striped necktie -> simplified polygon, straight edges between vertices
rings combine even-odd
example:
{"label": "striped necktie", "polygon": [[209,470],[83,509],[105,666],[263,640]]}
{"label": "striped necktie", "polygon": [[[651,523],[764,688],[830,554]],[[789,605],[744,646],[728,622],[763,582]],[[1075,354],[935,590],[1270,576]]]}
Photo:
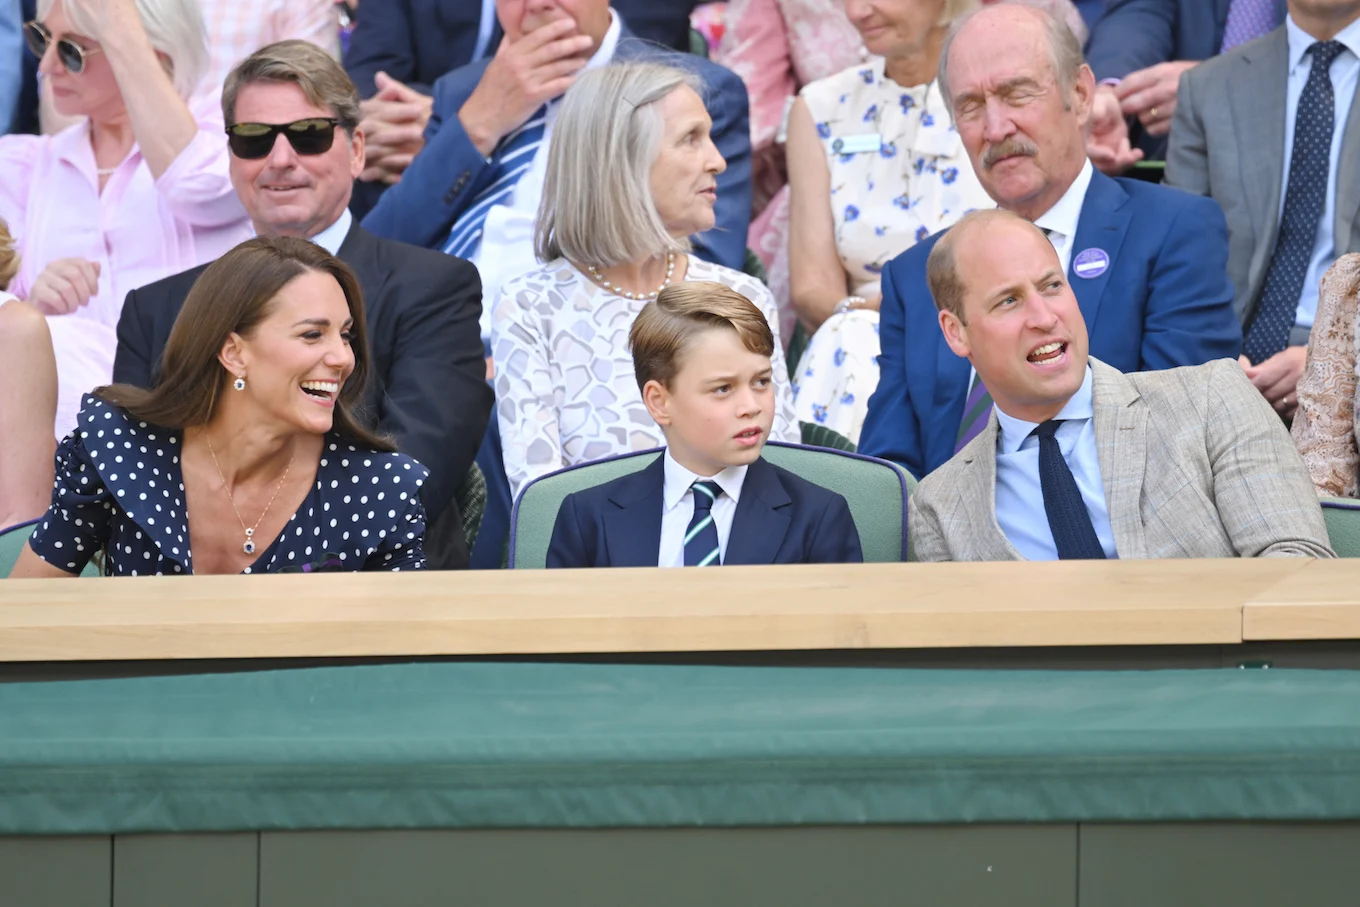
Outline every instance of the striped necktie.
{"label": "striped necktie", "polygon": [[720,545],[716,526],[711,511],[714,500],[724,492],[717,483],[710,481],[696,481],[691,487],[694,504],[693,516],[684,537],[684,566],[701,566],[720,565]]}
{"label": "striped necktie", "polygon": [[546,105],[535,112],[527,122],[504,138],[494,151],[485,179],[488,185],[473,199],[472,204],[457,218],[442,250],[447,254],[470,259],[479,248],[487,216],[492,207],[509,201],[517,183],[533,164],[536,152],[543,141],[547,110]]}

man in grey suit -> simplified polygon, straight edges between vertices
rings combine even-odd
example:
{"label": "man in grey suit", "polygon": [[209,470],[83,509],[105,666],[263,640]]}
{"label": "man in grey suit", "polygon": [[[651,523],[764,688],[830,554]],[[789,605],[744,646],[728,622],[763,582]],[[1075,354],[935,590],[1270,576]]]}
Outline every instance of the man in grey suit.
{"label": "man in grey suit", "polygon": [[1283,425],[1232,360],[1126,375],[1088,356],[1085,322],[1053,247],[1038,227],[1007,211],[1000,209],[969,213],[939,241],[928,260],[928,281],[939,310],[939,325],[953,354],[969,359],[996,403],[985,430],[920,484],[909,502],[909,535],[918,560],[945,561],[1264,556],[1333,557],[1317,498],[1305,466]]}
{"label": "man in grey suit", "polygon": [[1228,271],[1235,288],[1234,306],[1245,327],[1245,354],[1240,362],[1253,383],[1285,418],[1291,418],[1297,405],[1296,386],[1304,368],[1307,342],[1316,311],[1320,278],[1340,254],[1360,251],[1360,106],[1355,100],[1360,64],[1360,0],[1290,0],[1285,24],[1266,35],[1192,69],[1182,77],[1171,132],[1166,174],[1167,184],[1216,199],[1225,212],[1230,236]]}

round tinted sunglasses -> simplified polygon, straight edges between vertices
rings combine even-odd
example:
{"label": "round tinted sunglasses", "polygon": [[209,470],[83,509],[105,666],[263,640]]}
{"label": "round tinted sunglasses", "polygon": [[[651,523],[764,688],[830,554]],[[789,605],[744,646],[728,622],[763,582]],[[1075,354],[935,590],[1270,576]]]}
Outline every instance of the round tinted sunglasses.
{"label": "round tinted sunglasses", "polygon": [[[64,67],[72,74],[80,74],[83,70],[88,56],[101,52],[99,48],[91,49],[85,48],[68,38],[64,37],[56,41],[57,54]],[[33,20],[24,24],[23,29],[26,42],[31,54],[41,60],[52,41],[52,34],[40,21]]]}
{"label": "round tinted sunglasses", "polygon": [[298,155],[318,155],[329,151],[333,144],[335,129],[342,122],[333,118],[308,118],[284,124],[240,123],[228,126],[226,130],[230,150],[236,156],[243,159],[260,159],[270,154],[275,145],[277,136],[282,133]]}

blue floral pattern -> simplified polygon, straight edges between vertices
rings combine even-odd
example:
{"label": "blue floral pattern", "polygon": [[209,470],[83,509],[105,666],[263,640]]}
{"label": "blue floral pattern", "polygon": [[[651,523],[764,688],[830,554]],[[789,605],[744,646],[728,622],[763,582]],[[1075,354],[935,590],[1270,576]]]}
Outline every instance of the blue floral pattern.
{"label": "blue floral pattern", "polygon": [[[881,58],[808,85],[800,93],[811,112],[826,154],[831,178],[836,249],[844,270],[848,292],[877,299],[882,271],[892,258],[922,239],[953,224],[964,211],[993,206],[978,182],[936,86],[901,87],[886,77]],[[878,314],[871,310],[854,310],[828,319],[811,339],[793,383],[798,419],[830,427],[857,442],[869,399],[878,382]],[[876,132],[879,142],[842,143],[842,149],[832,151],[834,141]],[[846,147],[866,149],[845,154]]]}

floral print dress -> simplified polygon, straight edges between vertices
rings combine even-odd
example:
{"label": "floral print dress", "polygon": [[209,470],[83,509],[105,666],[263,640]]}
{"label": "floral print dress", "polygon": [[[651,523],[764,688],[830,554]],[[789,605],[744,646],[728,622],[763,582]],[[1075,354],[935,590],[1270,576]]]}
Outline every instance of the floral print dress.
{"label": "floral print dress", "polygon": [[[880,294],[880,274],[889,261],[918,241],[953,224],[968,211],[995,206],[977,180],[938,88],[932,83],[905,88],[885,76],[883,58],[807,85],[801,92],[817,126],[827,156],[836,247],[850,293],[871,298]],[[857,442],[867,411],[867,402],[878,382],[878,312],[858,310],[830,317],[813,336],[794,375],[795,405],[799,420],[824,425]]]}

